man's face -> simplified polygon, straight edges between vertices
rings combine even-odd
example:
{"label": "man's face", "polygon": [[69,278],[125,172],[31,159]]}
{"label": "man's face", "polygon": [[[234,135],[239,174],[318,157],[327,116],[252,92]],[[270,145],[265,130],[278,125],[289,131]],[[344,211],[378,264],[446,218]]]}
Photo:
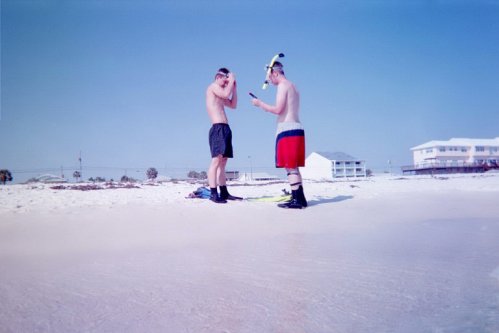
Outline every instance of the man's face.
{"label": "man's face", "polygon": [[268,82],[274,84],[272,85],[276,85],[277,72],[274,71],[268,74],[268,79],[267,77]]}
{"label": "man's face", "polygon": [[217,84],[218,84],[223,87],[224,86],[226,86],[228,82],[228,76],[218,75],[217,74],[216,80]]}

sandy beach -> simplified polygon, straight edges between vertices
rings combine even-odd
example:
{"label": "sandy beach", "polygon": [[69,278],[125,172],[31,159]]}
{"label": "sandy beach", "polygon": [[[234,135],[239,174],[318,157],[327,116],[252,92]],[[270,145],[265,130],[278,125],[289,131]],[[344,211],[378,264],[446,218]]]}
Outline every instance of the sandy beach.
{"label": "sandy beach", "polygon": [[[499,332],[499,174],[436,176],[380,176],[361,181],[304,183],[309,207],[303,210],[284,210],[269,202],[243,201],[218,205],[204,199],[185,199],[198,185],[186,183],[165,183],[154,186],[140,184],[138,188],[85,191],[52,189],[50,184],[5,185],[0,188],[0,332],[344,332]],[[232,184],[229,189],[233,194],[249,198],[279,195],[287,183],[270,184]]]}

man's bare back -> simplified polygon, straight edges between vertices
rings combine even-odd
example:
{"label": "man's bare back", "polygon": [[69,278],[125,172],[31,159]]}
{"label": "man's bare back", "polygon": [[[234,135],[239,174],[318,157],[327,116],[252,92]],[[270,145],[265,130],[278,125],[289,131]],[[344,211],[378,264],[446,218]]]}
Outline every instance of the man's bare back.
{"label": "man's bare back", "polygon": [[300,123],[299,116],[300,95],[295,85],[290,81],[286,79],[284,75],[280,75],[278,79],[272,78],[269,80],[277,86],[276,101],[275,105],[267,104],[260,100],[255,98],[252,101],[253,105],[261,108],[268,112],[278,115],[277,120],[278,123],[285,122],[293,122]]}
{"label": "man's bare back", "polygon": [[[300,122],[299,118],[299,114],[300,96],[298,91],[295,85],[288,80],[284,80],[277,87],[276,105],[283,103],[283,107],[282,111],[278,115],[277,122]],[[280,101],[281,98],[284,101]]]}

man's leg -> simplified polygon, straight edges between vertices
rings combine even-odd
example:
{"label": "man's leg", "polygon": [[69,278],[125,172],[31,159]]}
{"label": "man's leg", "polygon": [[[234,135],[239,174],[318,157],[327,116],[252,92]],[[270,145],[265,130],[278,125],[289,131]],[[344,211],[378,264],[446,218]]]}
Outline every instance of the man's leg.
{"label": "man's leg", "polygon": [[218,166],[216,178],[219,186],[225,186],[226,184],[226,175],[225,170],[228,159],[228,158],[220,156],[219,166]]}
{"label": "man's leg", "polygon": [[232,196],[228,191],[226,184],[226,166],[228,159],[229,158],[222,158],[222,160],[218,169],[218,173],[217,177],[219,186],[220,186],[220,198],[224,200],[242,200],[242,198],[240,197]]}
{"label": "man's leg", "polygon": [[221,199],[218,194],[217,189],[217,182],[218,174],[220,167],[221,163],[223,159],[222,155],[219,155],[219,156],[212,158],[210,166],[208,172],[208,181],[211,193],[210,200],[217,203],[225,203],[226,201]]}
{"label": "man's leg", "polygon": [[307,207],[308,204],[304,195],[302,183],[302,178],[300,172],[298,168],[293,169],[287,168],[288,181],[289,181],[292,192],[292,197],[291,201],[282,204],[278,204],[279,207],[284,208],[292,208],[299,209]]}
{"label": "man's leg", "polygon": [[291,190],[297,190],[300,185],[302,185],[302,180],[300,172],[298,168],[294,169],[286,169],[288,177],[289,185],[290,183]]}

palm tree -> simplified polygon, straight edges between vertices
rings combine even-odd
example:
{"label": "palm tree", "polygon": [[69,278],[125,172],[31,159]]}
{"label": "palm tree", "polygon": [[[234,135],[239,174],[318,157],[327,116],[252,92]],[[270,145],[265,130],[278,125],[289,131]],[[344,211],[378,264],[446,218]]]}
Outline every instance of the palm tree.
{"label": "palm tree", "polygon": [[155,168],[152,167],[148,169],[146,173],[147,179],[151,179],[152,180],[156,178],[157,178],[158,172]]}
{"label": "palm tree", "polygon": [[195,171],[189,171],[187,175],[188,178],[194,179],[198,179],[199,177],[199,173]]}
{"label": "palm tree", "polygon": [[76,180],[78,183],[80,176],[81,178],[81,173],[78,171],[74,171],[73,176]]}
{"label": "palm tree", "polygon": [[13,179],[13,178],[10,171],[6,169],[2,169],[1,171],[0,169],[0,184],[1,182],[4,186],[5,185],[7,181],[12,181]]}
{"label": "palm tree", "polygon": [[187,175],[188,178],[194,179],[198,179],[202,180],[207,179],[207,175],[206,171],[197,172],[195,171],[189,171],[189,173]]}

